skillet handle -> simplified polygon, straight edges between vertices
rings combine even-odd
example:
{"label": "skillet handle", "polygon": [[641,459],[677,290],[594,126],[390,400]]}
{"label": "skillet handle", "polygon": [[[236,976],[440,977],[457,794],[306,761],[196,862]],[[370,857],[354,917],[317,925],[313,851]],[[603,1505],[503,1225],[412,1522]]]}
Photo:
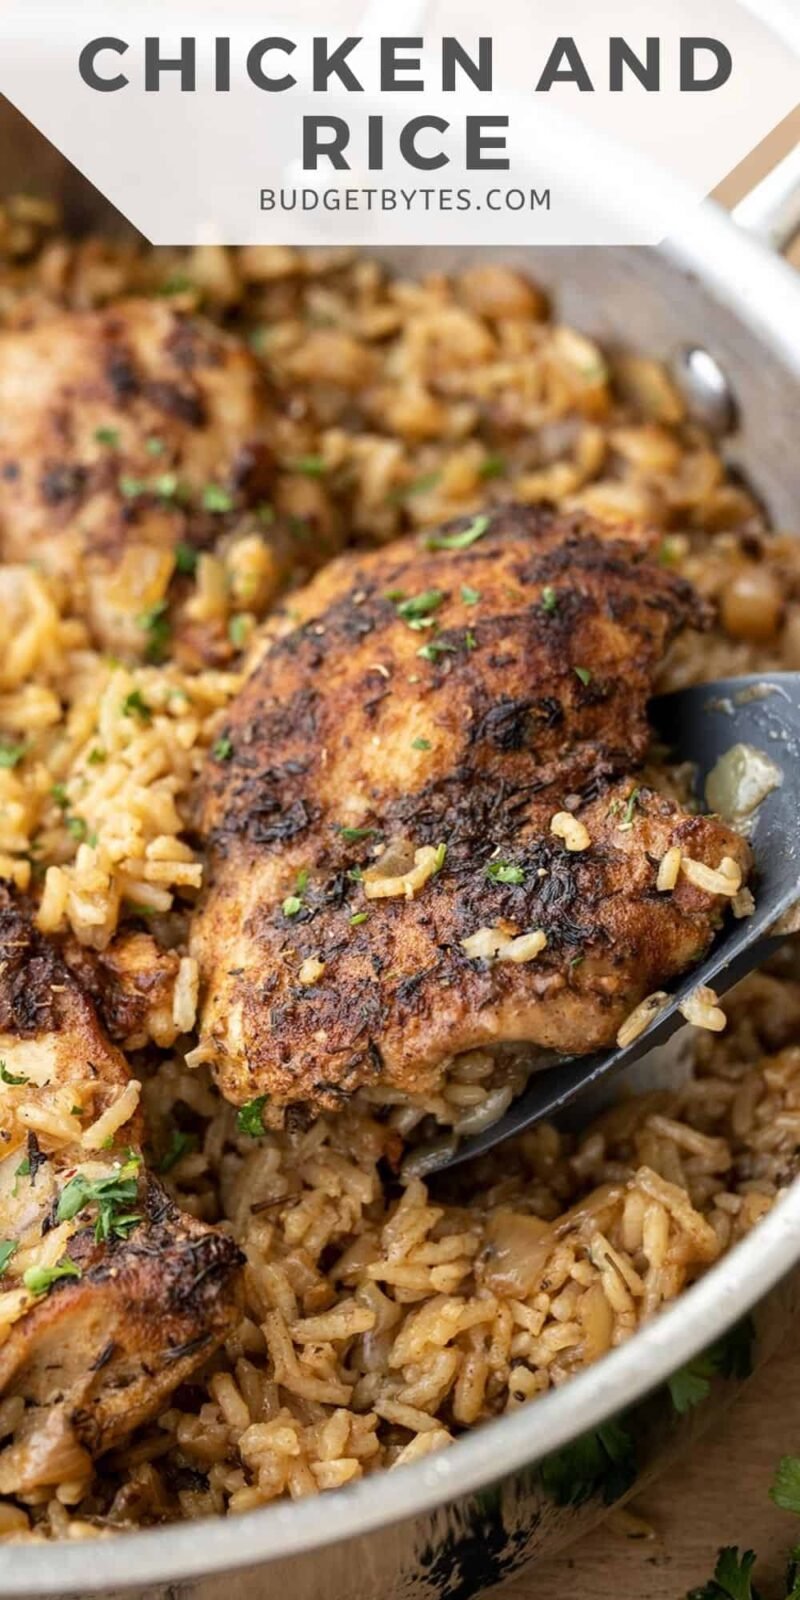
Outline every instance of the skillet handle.
{"label": "skillet handle", "polygon": [[786,249],[800,229],[800,145],[797,145],[732,211],[734,222],[778,254]]}

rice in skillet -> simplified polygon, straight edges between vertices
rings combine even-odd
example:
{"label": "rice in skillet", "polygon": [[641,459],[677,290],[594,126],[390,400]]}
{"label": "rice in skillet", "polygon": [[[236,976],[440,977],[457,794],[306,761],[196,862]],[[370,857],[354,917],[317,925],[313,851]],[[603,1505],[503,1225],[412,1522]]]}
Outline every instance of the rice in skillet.
{"label": "rice in skillet", "polygon": [[[96,649],[66,585],[25,564],[0,569],[0,874],[37,897],[39,925],[99,960],[118,928],[157,947],[159,979],[120,1026],[144,1086],[153,1158],[187,1211],[228,1225],[247,1254],[243,1319],[224,1352],[160,1419],[99,1465],[95,1478],[0,1504],[0,1534],[13,1538],[81,1537],[171,1518],[223,1514],[336,1486],[445,1446],[464,1429],[538,1396],[627,1337],[755,1224],[795,1173],[800,1133],[800,991],[785,960],[749,981],[730,1002],[727,1032],[697,1034],[695,1077],[678,1089],[628,1099],[577,1139],[543,1126],[432,1195],[418,1177],[402,1187],[382,1163],[388,1115],[399,1147],[408,1133],[481,1115],[498,1086],[481,1051],[461,1059],[439,1103],[355,1106],[341,1116],[251,1139],[200,1071],[189,1068],[197,977],[185,952],[186,918],[204,867],[192,840],[194,778],[240,679],[242,651],[277,592],[265,538],[232,520],[183,576],[174,627],[210,628],[215,644],[207,659],[186,660],[163,621],[171,572],[141,610],[151,661],[124,664]],[[303,552],[344,535],[378,541],[510,498],[583,508],[612,522],[641,518],[663,529],[662,555],[719,604],[720,625],[710,639],[681,639],[665,670],[664,688],[724,673],[800,664],[800,547],[767,532],[755,501],[729,476],[713,443],[689,421],[665,371],[644,356],[610,357],[553,318],[541,292],[499,263],[417,283],[385,278],[372,260],[284,249],[198,250],[187,255],[63,239],[42,207],[18,201],[0,219],[6,263],[0,283],[0,313],[8,327],[136,294],[159,295],[246,334],[272,385],[277,475],[263,527],[276,518]],[[0,1440],[16,1425],[12,1401],[0,1401]]]}

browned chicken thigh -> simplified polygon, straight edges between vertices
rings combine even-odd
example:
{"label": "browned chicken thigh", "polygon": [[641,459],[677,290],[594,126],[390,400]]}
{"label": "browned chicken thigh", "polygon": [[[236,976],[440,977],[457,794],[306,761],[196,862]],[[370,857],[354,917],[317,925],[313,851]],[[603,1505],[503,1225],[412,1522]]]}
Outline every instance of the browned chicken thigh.
{"label": "browned chicken thigh", "polygon": [[[687,585],[658,564],[644,534],[607,535],[592,524],[539,509],[510,507],[371,555],[343,557],[293,600],[291,632],[267,642],[234,706],[206,771],[203,825],[210,851],[210,880],[193,932],[204,993],[200,1049],[229,1099],[332,1108],[364,1084],[415,1092],[436,1086],[454,1055],[518,1041],[566,1053],[585,1053],[607,1045],[637,1002],[700,959],[747,867],[748,846],[715,818],[693,815],[635,778],[649,745],[646,701],[666,646],[683,625],[703,623],[702,609]],[[675,879],[666,889],[658,881],[668,851]]]}
{"label": "browned chicken thigh", "polygon": [[132,299],[103,310],[62,312],[33,326],[0,332],[0,559],[7,563],[34,560],[69,583],[71,606],[88,617],[99,640],[118,649],[143,653],[149,642],[141,621],[163,598],[180,550],[206,549],[233,523],[267,500],[272,474],[267,435],[271,411],[258,365],[243,343],[200,318],[181,315],[164,299]]}
{"label": "browned chicken thigh", "polygon": [[89,1477],[92,1457],[108,1449],[163,1406],[170,1393],[218,1347],[237,1318],[236,1287],[240,1255],[231,1238],[179,1212],[143,1164],[139,1090],[119,1052],[108,1042],[80,985],[0,885],[0,1391],[6,1435],[0,1442],[0,1495],[31,1492],[42,1486]]}

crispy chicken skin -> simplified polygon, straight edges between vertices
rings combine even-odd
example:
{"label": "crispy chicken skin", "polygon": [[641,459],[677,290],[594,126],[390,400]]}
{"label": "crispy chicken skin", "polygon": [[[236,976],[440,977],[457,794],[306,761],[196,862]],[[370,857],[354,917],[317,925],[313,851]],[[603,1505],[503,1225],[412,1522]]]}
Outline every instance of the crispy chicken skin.
{"label": "crispy chicken skin", "polygon": [[[125,1060],[103,1035],[90,1002],[62,961],[0,887],[0,1119],[0,1239],[16,1246],[0,1278],[0,1399],[24,1402],[0,1451],[0,1494],[28,1493],[40,1486],[88,1476],[91,1457],[108,1449],[163,1406],[170,1393],[221,1343],[235,1320],[239,1251],[229,1237],[179,1212],[141,1160],[142,1125]],[[88,1183],[122,1181],[119,1200],[106,1207],[105,1237],[98,1202],[91,1199],[68,1217],[60,1214],[64,1192],[78,1174]],[[74,1274],[31,1287],[30,1270],[64,1268]],[[101,1120],[117,1103],[125,1106],[125,1119],[110,1137]]]}
{"label": "crispy chicken skin", "polygon": [[[715,868],[726,854],[745,869],[748,851],[740,838],[711,818],[693,815],[632,779],[650,741],[645,705],[664,650],[682,625],[703,623],[702,609],[686,584],[657,564],[645,534],[606,537],[593,524],[538,509],[507,507],[489,517],[453,524],[440,540],[403,541],[380,553],[344,556],[292,601],[301,625],[268,642],[233,707],[205,775],[203,824],[210,855],[210,880],[192,935],[203,983],[201,1048],[227,1097],[333,1108],[363,1084],[427,1091],[458,1052],[517,1041],[573,1054],[609,1045],[623,1019],[641,999],[699,960],[720,920],[725,902],[680,878],[673,893],[656,891],[657,863],[671,845]],[[511,938],[542,929],[548,944],[532,959],[475,958],[463,946],[480,929]],[[568,809],[588,829],[589,847],[575,852],[550,831],[554,814]],[[401,875],[422,867],[404,895],[369,899],[366,887],[374,874]],[[438,850],[437,862],[415,855],[425,846]]]}
{"label": "crispy chicken skin", "polygon": [[[70,583],[72,605],[88,616],[100,641],[133,651],[144,648],[139,616],[164,593],[179,542],[207,548],[238,516],[267,499],[272,475],[266,436],[271,411],[257,364],[243,344],[202,319],[181,315],[165,300],[132,299],[105,310],[63,312],[32,327],[0,332],[0,559],[7,562],[35,560]],[[231,517],[204,507],[203,495],[213,484],[230,497]]]}

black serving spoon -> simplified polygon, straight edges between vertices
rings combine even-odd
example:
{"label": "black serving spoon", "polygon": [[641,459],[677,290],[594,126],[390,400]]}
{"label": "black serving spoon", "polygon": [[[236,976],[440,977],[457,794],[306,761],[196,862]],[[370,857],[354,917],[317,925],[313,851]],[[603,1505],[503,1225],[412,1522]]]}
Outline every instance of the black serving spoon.
{"label": "black serving spoon", "polygon": [[695,770],[695,797],[706,810],[705,781],[719,759],[735,745],[744,744],[761,752],[780,773],[780,782],[756,808],[748,833],[756,866],[750,882],[755,898],[755,911],[738,921],[729,916],[705,959],[683,977],[649,1027],[626,1047],[584,1057],[567,1056],[532,1074],[527,1086],[501,1118],[477,1135],[465,1138],[454,1148],[439,1141],[413,1151],[414,1167],[422,1155],[425,1174],[463,1163],[546,1117],[552,1117],[606,1078],[627,1068],[668,1039],[685,1022],[678,1007],[699,985],[710,985],[720,995],[766,959],[783,941],[769,931],[800,897],[800,673],[770,673],[717,681],[653,699],[648,710],[651,725],[674,761],[691,763]]}

